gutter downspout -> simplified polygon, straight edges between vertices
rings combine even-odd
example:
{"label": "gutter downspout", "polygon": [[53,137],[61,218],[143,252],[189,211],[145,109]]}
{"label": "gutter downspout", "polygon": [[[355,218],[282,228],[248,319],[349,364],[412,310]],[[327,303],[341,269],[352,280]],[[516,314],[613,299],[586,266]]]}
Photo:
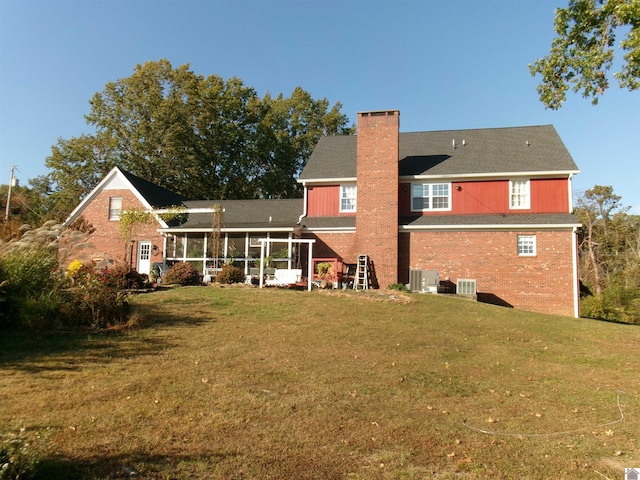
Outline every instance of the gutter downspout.
{"label": "gutter downspout", "polygon": [[573,207],[573,195],[572,182],[573,174],[569,174],[568,179],[568,197],[569,213],[572,213],[574,208]]}
{"label": "gutter downspout", "polygon": [[304,183],[303,185],[304,189],[303,194],[304,195],[303,200],[303,212],[299,217],[297,224],[300,225],[302,219],[306,217],[307,215],[307,204],[308,198],[307,191],[307,187]]}

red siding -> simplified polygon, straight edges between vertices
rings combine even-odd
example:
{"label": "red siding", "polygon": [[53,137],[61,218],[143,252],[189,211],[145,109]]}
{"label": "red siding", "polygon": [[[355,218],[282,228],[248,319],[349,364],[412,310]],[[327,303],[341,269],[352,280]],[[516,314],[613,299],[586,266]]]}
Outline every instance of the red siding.
{"label": "red siding", "polygon": [[532,211],[536,213],[569,213],[569,188],[567,179],[541,179],[531,181],[531,201]]}
{"label": "red siding", "polygon": [[328,186],[318,186],[308,187],[307,195],[308,207],[307,216],[354,216],[356,213],[340,212],[340,185],[330,185]]}
{"label": "red siding", "polygon": [[[422,212],[430,215],[514,213],[569,213],[568,196],[568,179],[532,179],[530,183],[531,208],[522,210],[509,210],[509,180],[475,181],[451,182],[451,210],[438,212]],[[411,212],[411,183],[401,183],[399,197],[401,215],[420,214],[420,212]],[[460,190],[455,189],[459,186]]]}

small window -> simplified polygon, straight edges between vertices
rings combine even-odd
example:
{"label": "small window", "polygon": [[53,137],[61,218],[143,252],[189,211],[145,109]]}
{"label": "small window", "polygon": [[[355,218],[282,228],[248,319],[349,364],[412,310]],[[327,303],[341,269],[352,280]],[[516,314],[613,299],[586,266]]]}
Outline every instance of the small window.
{"label": "small window", "polygon": [[122,197],[110,197],[109,202],[109,220],[119,220],[121,215],[122,209]]}
{"label": "small window", "polygon": [[356,212],[357,196],[357,189],[355,185],[341,185],[340,190],[340,212]]}
{"label": "small window", "polygon": [[536,256],[536,235],[518,235],[517,240],[517,250],[519,256]]}
{"label": "small window", "polygon": [[450,186],[449,182],[440,184],[416,184],[412,185],[412,211],[445,211],[451,209]]}
{"label": "small window", "polygon": [[522,179],[518,180],[510,180],[510,209],[530,209],[530,183],[528,179]]}

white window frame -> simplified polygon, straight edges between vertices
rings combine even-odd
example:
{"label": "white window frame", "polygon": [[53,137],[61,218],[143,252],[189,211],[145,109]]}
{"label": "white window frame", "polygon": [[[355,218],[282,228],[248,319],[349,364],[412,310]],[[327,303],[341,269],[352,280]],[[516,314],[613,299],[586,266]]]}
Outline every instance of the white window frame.
{"label": "white window frame", "polygon": [[122,197],[109,197],[109,208],[108,217],[110,221],[115,221],[119,220],[122,212]]}
{"label": "white window frame", "polygon": [[[452,207],[451,183],[441,182],[436,183],[415,183],[411,185],[411,211],[415,212],[426,211],[451,211]],[[424,200],[428,200],[428,205],[422,208],[416,209],[414,205],[414,201],[416,198],[420,198]],[[447,207],[437,206],[439,207],[434,207],[434,199],[442,199],[446,198]],[[433,195],[434,187],[439,189],[444,186],[446,189],[446,195]],[[417,188],[422,188],[422,195],[418,196],[415,193]]]}
{"label": "white window frame", "polygon": [[514,210],[519,209],[530,209],[530,179],[513,179],[509,181],[509,208]]}
{"label": "white window frame", "polygon": [[356,212],[357,206],[357,189],[356,185],[352,184],[347,184],[345,185],[340,185],[340,204],[339,211],[342,213],[351,213]]}
{"label": "white window frame", "polygon": [[537,255],[537,240],[536,235],[527,234],[525,235],[517,235],[517,250],[518,256],[526,256],[533,257]]}

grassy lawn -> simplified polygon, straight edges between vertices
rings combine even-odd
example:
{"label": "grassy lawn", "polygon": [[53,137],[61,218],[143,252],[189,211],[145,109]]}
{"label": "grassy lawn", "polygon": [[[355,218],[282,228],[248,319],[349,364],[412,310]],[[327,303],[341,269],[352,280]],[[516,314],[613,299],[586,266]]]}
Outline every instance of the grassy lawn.
{"label": "grassy lawn", "polygon": [[13,437],[28,442],[24,455],[36,460],[35,478],[113,479],[131,475],[147,479],[322,479],[623,478],[624,467],[640,467],[640,327],[527,313],[440,296],[374,292],[302,292],[271,289],[184,287],[135,297],[132,302],[141,327],[126,331],[95,334],[5,335],[0,338],[0,430],[3,442]]}

